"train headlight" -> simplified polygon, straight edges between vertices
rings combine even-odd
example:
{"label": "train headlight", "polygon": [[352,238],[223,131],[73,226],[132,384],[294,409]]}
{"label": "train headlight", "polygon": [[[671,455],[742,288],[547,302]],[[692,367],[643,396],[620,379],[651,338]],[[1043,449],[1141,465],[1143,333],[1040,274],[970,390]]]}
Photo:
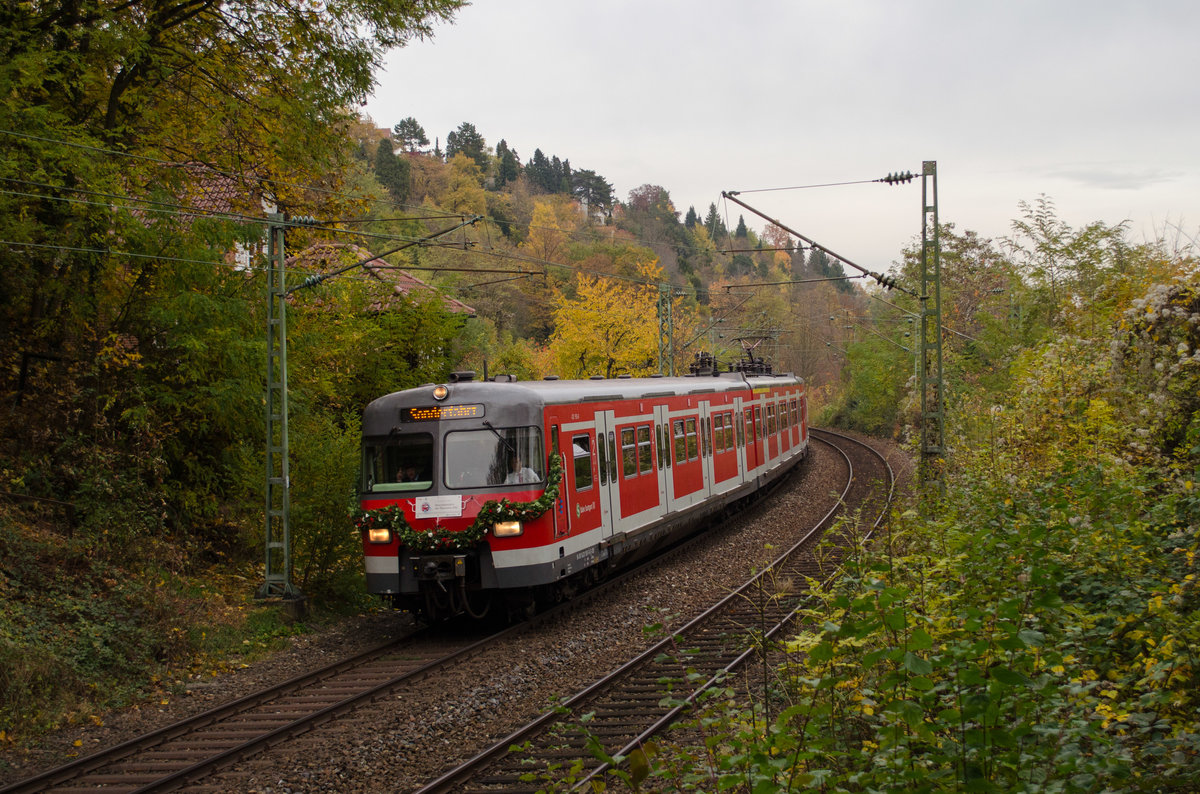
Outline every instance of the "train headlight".
{"label": "train headlight", "polygon": [[381,528],[372,528],[368,529],[367,534],[369,542],[376,543],[391,543],[391,528],[383,527]]}
{"label": "train headlight", "polygon": [[511,537],[520,536],[523,532],[523,524],[519,521],[507,521],[503,522],[498,522],[493,525],[493,535],[496,537]]}
{"label": "train headlight", "polygon": [[432,395],[435,400],[439,401],[443,400],[448,396],[449,390],[446,385],[439,385],[434,388]]}

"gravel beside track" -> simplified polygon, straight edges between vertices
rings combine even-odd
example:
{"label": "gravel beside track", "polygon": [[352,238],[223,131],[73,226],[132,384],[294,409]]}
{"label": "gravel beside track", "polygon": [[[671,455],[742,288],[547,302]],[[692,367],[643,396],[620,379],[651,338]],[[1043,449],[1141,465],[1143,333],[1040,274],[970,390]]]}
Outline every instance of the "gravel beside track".
{"label": "gravel beside track", "polygon": [[[318,791],[409,791],[541,713],[554,698],[568,696],[652,643],[643,627],[656,623],[677,626],[728,592],[754,568],[775,557],[798,529],[812,525],[830,506],[841,473],[832,453],[821,444],[812,444],[813,454],[767,501],[734,518],[708,541],[663,567],[653,568],[635,577],[618,593],[509,641],[500,655],[489,654],[460,665],[437,685],[381,701],[187,788],[193,791],[299,792]],[[0,757],[14,766],[0,767],[0,783],[9,783],[66,760],[70,753],[92,752],[310,669],[410,629],[408,616],[384,613],[354,618],[318,634],[296,638],[288,650],[236,673],[191,683],[186,696],[174,698],[169,705],[147,705],[106,717],[104,726],[66,731],[47,740],[42,751]],[[911,467],[895,450],[889,456],[900,477]]]}

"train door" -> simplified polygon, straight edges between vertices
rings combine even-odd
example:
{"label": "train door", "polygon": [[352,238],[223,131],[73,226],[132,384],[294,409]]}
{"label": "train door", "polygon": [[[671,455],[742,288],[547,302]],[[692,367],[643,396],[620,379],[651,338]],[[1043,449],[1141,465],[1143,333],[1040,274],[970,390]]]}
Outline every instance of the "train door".
{"label": "train door", "polygon": [[658,477],[659,504],[663,506],[665,512],[670,512],[672,508],[672,479],[670,475],[671,453],[669,410],[667,405],[656,405],[654,408],[655,448],[657,455],[656,461]]}
{"label": "train door", "polygon": [[738,471],[738,484],[748,481],[748,452],[747,439],[745,434],[743,416],[743,401],[741,397],[735,397],[733,402],[732,421],[736,430],[735,436],[736,440]]}
{"label": "train door", "polygon": [[614,411],[598,411],[596,415],[595,436],[598,455],[598,498],[603,529],[601,535],[606,539],[611,537],[618,523],[620,514],[618,470],[616,455],[615,416]]}
{"label": "train door", "polygon": [[[561,538],[570,534],[571,527],[566,507],[569,483],[560,486],[553,508],[554,538]],[[560,429],[558,425],[552,425],[550,434],[552,455],[561,452]],[[570,477],[565,469],[571,462],[569,455],[564,455],[563,459],[564,471],[564,477],[569,481]]]}
{"label": "train door", "polygon": [[712,437],[712,411],[709,402],[701,400],[699,404],[700,414],[701,442],[701,459],[703,466],[703,478],[704,482],[703,491],[705,497],[711,496],[713,489],[713,485],[715,481],[714,460]]}
{"label": "train door", "polygon": [[765,409],[766,456],[767,460],[774,460],[780,456],[778,404],[770,400]]}
{"label": "train door", "polygon": [[792,449],[792,416],[787,409],[787,396],[779,402],[779,451],[780,455],[787,455],[787,451]]}
{"label": "train door", "polygon": [[745,428],[747,455],[747,467],[749,472],[756,474],[764,462],[763,439],[763,425],[762,406],[752,404],[744,409]]}
{"label": "train door", "polygon": [[563,455],[564,475],[564,490],[570,497],[565,516],[569,525],[571,535],[582,534],[599,528],[603,523],[599,485],[600,480],[598,439],[603,437],[596,430],[594,421],[563,424],[559,444]]}

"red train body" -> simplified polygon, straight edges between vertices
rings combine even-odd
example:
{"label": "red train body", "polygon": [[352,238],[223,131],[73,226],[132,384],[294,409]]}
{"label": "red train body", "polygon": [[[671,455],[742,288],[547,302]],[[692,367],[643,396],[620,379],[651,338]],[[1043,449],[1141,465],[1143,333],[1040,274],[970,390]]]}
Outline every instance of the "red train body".
{"label": "red train body", "polygon": [[368,590],[434,620],[465,612],[478,617],[499,599],[509,611],[529,609],[539,600],[562,598],[601,577],[609,569],[651,552],[786,473],[808,450],[807,406],[803,381],[789,375],[727,373],[713,376],[478,382],[463,377],[383,396],[366,407],[363,419],[362,534]]}

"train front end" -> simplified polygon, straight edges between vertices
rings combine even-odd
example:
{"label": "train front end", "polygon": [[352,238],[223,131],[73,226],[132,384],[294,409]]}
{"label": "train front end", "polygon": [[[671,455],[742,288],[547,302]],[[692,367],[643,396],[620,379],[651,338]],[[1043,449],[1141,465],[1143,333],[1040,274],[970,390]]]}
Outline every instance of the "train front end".
{"label": "train front end", "polygon": [[402,608],[423,614],[430,621],[464,614],[481,618],[492,605],[492,596],[501,589],[520,593],[522,583],[493,563],[493,550],[511,551],[537,545],[552,519],[549,508],[555,497],[543,432],[543,406],[533,393],[515,384],[474,383],[462,376],[442,385],[429,385],[384,396],[370,403],[364,412],[358,527],[362,537],[368,591]]}

